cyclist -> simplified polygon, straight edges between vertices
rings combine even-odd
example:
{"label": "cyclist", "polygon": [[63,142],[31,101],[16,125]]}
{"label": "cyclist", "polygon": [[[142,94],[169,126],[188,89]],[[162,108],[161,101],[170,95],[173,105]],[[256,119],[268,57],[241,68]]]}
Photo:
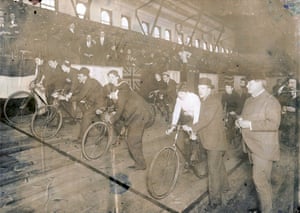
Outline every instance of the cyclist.
{"label": "cyclist", "polygon": [[108,71],[108,76],[109,82],[113,84],[116,88],[116,90],[110,94],[110,97],[116,101],[117,107],[116,113],[112,117],[108,116],[106,117],[106,121],[114,124],[123,117],[124,121],[124,125],[128,127],[128,132],[126,142],[128,146],[129,151],[135,163],[133,166],[128,167],[137,170],[146,170],[146,164],[143,152],[142,143],[142,139],[145,128],[149,127],[150,123],[153,123],[154,116],[151,107],[142,97],[132,90],[128,84],[120,79],[119,73],[115,70]]}
{"label": "cyclist", "polygon": [[[182,124],[190,126],[197,123],[199,119],[201,103],[198,95],[193,93],[188,90],[186,83],[182,83],[178,89],[178,93],[172,117],[171,126],[165,133],[169,135],[175,129],[178,122]],[[192,134],[189,139],[189,140],[185,145],[185,151],[187,159],[189,164],[191,163],[195,163],[199,161],[199,144],[196,135]]]}
{"label": "cyclist", "polygon": [[78,103],[80,108],[81,108],[83,113],[82,118],[80,125],[80,130],[74,142],[80,142],[82,138],[85,131],[91,123],[97,114],[101,114],[106,107],[106,102],[105,98],[104,89],[102,85],[95,79],[89,77],[89,72],[90,72],[88,68],[82,67],[77,74],[77,78],[80,85],[80,92],[73,94],[69,101]]}

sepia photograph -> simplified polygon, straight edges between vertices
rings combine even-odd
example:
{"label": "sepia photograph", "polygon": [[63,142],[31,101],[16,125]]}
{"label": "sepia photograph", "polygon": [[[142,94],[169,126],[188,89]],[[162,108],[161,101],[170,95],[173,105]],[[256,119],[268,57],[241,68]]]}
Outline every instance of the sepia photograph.
{"label": "sepia photograph", "polygon": [[299,151],[300,99],[300,0],[0,0],[0,212],[7,213],[242,213],[300,213]]}

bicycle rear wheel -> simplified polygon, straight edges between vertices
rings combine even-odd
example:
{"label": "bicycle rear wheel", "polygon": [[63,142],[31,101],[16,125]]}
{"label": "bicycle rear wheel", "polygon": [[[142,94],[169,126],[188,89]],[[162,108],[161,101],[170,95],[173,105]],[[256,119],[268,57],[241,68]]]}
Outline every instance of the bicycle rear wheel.
{"label": "bicycle rear wheel", "polygon": [[105,122],[99,121],[90,125],[85,132],[83,137],[82,144],[82,153],[84,157],[88,160],[93,160],[99,158],[105,153],[106,153],[110,146],[112,139],[112,127],[108,126]]}
{"label": "bicycle rear wheel", "polygon": [[48,139],[54,137],[62,127],[62,116],[61,112],[54,106],[49,105],[41,107],[40,107],[34,115],[33,115],[31,123],[31,128],[33,135],[41,139]]}
{"label": "bicycle rear wheel", "polygon": [[29,124],[31,120],[32,116],[35,112],[37,108],[37,104],[35,99],[33,95],[30,93],[26,91],[19,91],[10,95],[6,101],[5,100],[3,112],[5,117],[8,122],[14,125],[17,125],[27,123]]}
{"label": "bicycle rear wheel", "polygon": [[150,165],[150,167],[147,173],[147,189],[151,196],[157,199],[161,199],[164,198],[170,194],[174,188],[179,174],[179,157],[177,151],[172,147],[164,147],[160,152],[156,154]]}

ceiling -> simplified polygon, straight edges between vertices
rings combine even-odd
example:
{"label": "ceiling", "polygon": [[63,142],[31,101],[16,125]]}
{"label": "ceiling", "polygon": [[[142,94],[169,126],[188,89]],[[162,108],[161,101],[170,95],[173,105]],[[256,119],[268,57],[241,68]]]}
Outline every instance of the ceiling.
{"label": "ceiling", "polygon": [[180,23],[192,26],[199,22],[197,28],[203,35],[203,37],[213,37],[213,42],[226,42],[226,39],[232,39],[234,36],[234,46],[232,47],[237,53],[254,54],[263,54],[276,47],[276,49],[289,49],[294,47],[294,39],[295,31],[293,15],[298,12],[297,0],[293,0],[294,4],[289,1],[285,4],[278,0],[190,0],[140,0],[138,4],[145,7],[141,8],[156,14],[160,4],[162,4],[162,11],[160,15],[162,17],[166,16],[172,19],[176,23]]}

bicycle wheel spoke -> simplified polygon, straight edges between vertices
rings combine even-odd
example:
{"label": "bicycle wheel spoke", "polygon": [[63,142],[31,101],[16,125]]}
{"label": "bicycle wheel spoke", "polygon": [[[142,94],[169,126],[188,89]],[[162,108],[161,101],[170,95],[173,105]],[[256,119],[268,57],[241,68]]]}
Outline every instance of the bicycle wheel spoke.
{"label": "bicycle wheel spoke", "polygon": [[4,104],[4,115],[7,120],[11,123],[15,125],[22,124],[29,124],[31,120],[32,116],[36,110],[36,102],[34,98],[29,92],[24,91],[20,91],[13,94],[8,98]]}
{"label": "bicycle wheel spoke", "polygon": [[85,158],[89,160],[96,159],[103,155],[107,150],[108,149],[111,137],[109,133],[108,128],[105,123],[101,122],[97,122],[93,124],[86,130],[86,131],[83,138],[82,147],[82,151]]}
{"label": "bicycle wheel spoke", "polygon": [[171,148],[165,148],[157,154],[153,160],[150,167],[147,178],[147,183],[148,189],[151,195],[154,197],[159,199],[163,198],[169,194],[173,189],[175,185],[178,175],[179,165],[179,161],[178,156],[175,150]]}
{"label": "bicycle wheel spoke", "polygon": [[55,136],[60,129],[62,124],[62,116],[61,114],[55,107],[51,106],[46,106],[38,109],[37,113],[35,113],[35,114],[32,121],[32,131],[35,136],[42,139],[48,139]]}

